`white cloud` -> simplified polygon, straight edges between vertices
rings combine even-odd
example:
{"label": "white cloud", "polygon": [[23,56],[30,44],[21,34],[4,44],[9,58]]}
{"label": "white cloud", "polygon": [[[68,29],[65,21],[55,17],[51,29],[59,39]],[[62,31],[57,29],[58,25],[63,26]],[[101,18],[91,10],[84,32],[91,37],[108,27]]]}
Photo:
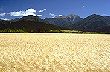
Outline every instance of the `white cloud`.
{"label": "white cloud", "polygon": [[53,19],[56,15],[51,13],[50,13],[49,12],[50,17],[51,15]]}
{"label": "white cloud", "polygon": [[0,18],[3,20],[9,20],[11,19],[5,18]]}
{"label": "white cloud", "polygon": [[40,17],[43,15],[36,15]]}
{"label": "white cloud", "polygon": [[42,10],[37,11],[40,13],[46,11],[46,9],[44,9]]}
{"label": "white cloud", "polygon": [[12,16],[26,16],[31,15],[36,16],[36,10],[34,9],[28,9],[24,11],[12,12],[9,13],[11,17]]}
{"label": "white cloud", "polygon": [[60,16],[64,16],[62,15],[57,15]]}
{"label": "white cloud", "polygon": [[87,6],[82,6],[82,8],[85,8]]}
{"label": "white cloud", "polygon": [[0,13],[0,17],[1,15],[2,17],[6,15],[6,13]]}

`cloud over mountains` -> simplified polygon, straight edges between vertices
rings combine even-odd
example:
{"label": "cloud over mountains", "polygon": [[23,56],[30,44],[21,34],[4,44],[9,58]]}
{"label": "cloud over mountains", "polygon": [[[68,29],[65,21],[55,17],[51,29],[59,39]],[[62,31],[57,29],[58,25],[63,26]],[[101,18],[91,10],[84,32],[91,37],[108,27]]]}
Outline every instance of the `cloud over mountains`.
{"label": "cloud over mountains", "polygon": [[[4,18],[7,19],[5,17],[9,16],[14,17],[19,17],[31,15],[36,16],[43,17],[42,13],[48,9],[44,9],[38,10],[38,11],[32,8],[28,8],[30,9],[17,11],[12,11],[8,13],[0,13],[0,17],[3,17],[4,20]],[[49,11],[47,16],[49,16],[53,18],[56,16],[63,16],[61,15],[57,15],[53,13],[49,13]]]}
{"label": "cloud over mountains", "polygon": [[40,13],[46,11],[46,9],[44,9],[42,10],[37,11]]}
{"label": "cloud over mountains", "polygon": [[51,13],[48,14],[53,18],[56,16],[55,14]]}
{"label": "cloud over mountains", "polygon": [[12,12],[9,13],[11,17],[12,16],[26,16],[31,15],[36,16],[36,10],[34,9],[28,9],[24,11]]}
{"label": "cloud over mountains", "polygon": [[0,13],[0,17],[1,15],[2,17],[6,15],[6,13]]}
{"label": "cloud over mountains", "polygon": [[[19,16],[17,17],[24,16],[32,15],[35,16],[43,16],[41,14],[39,15],[36,14],[37,11],[35,9],[30,8],[30,9],[18,11],[14,11],[9,13],[0,13],[0,16],[4,17],[5,15],[16,16],[16,17]],[[47,10],[45,9],[41,9],[43,10],[40,10],[37,12],[41,13]]]}
{"label": "cloud over mountains", "polygon": [[14,11],[9,13],[0,13],[0,17],[1,16],[3,17],[7,15],[14,16],[26,16],[31,15],[36,16],[36,12],[38,12],[34,9],[30,8],[30,9],[18,11]]}

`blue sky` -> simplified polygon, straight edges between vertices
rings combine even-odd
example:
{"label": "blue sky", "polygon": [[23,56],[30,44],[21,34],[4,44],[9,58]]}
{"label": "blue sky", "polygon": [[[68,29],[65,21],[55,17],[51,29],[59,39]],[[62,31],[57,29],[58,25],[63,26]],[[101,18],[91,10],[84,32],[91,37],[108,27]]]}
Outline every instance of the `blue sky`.
{"label": "blue sky", "polygon": [[[105,15],[110,15],[110,0],[0,0],[0,18],[5,18],[3,19],[8,18],[8,19],[13,18],[20,17],[28,15],[28,14],[41,16],[43,18],[48,17],[52,17],[60,15],[65,15],[74,14],[78,15],[82,17],[88,17],[86,16],[96,13],[94,14]],[[23,14],[20,14],[21,13]]]}

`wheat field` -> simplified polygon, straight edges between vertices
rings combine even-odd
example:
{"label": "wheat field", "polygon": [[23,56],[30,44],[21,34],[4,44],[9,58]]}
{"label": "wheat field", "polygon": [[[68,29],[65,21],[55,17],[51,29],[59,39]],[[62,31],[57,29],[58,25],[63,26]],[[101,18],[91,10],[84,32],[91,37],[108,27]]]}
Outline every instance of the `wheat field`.
{"label": "wheat field", "polygon": [[41,33],[36,34],[36,33],[31,34],[27,33],[26,34],[20,33],[22,34],[16,34],[10,33],[8,34],[0,34],[0,72],[110,72],[110,35],[98,34],[79,34],[59,33],[53,34],[55,33],[48,34],[50,33],[45,33],[39,34]]}

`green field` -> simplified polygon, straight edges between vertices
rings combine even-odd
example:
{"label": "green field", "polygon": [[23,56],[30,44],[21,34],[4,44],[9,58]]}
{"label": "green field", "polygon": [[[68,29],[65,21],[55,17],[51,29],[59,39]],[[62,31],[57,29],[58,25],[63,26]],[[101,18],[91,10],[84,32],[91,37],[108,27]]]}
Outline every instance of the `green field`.
{"label": "green field", "polygon": [[46,33],[32,33],[34,34],[28,33],[18,33],[20,34],[15,33],[11,33],[3,34],[4,33],[0,34],[0,72],[110,72],[110,35],[104,34],[81,34],[63,33],[50,33],[52,34]]}

